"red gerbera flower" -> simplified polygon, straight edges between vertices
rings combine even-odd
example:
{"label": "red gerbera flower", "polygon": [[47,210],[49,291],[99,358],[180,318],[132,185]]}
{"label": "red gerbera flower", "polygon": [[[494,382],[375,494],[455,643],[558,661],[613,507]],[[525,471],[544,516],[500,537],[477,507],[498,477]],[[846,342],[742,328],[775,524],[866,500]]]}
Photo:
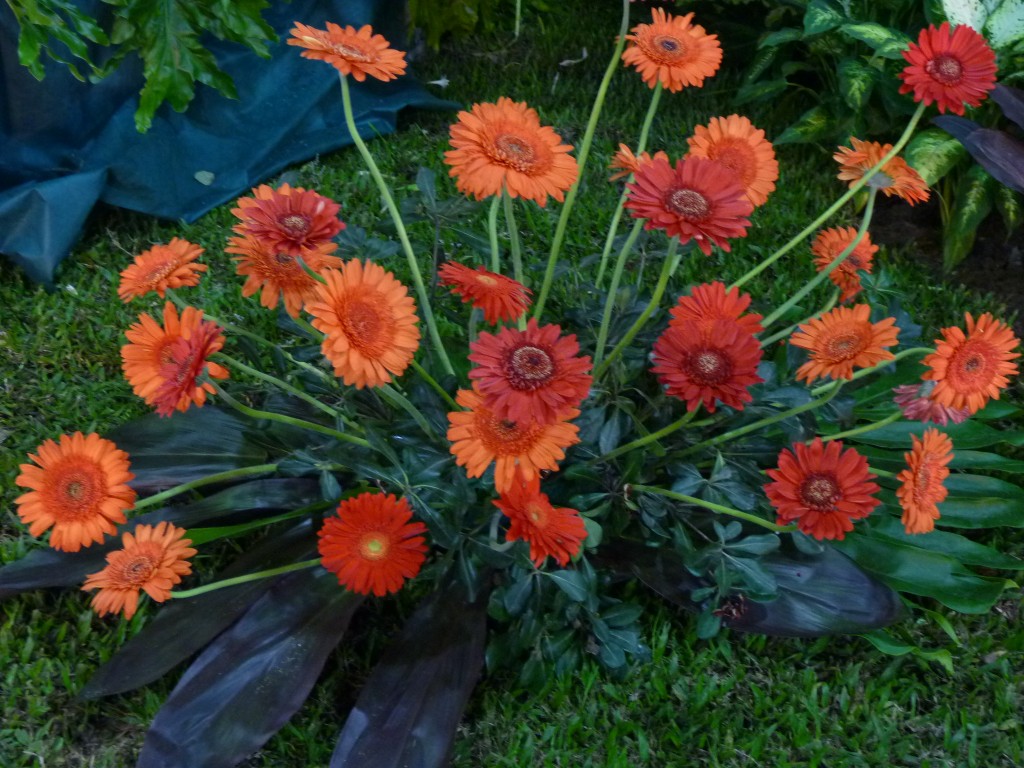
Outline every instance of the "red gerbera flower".
{"label": "red gerbera flower", "polygon": [[775,482],[765,485],[766,494],[777,512],[777,522],[781,525],[796,522],[801,532],[819,539],[843,539],[853,528],[853,520],[866,518],[881,501],[872,496],[879,491],[879,486],[871,481],[876,476],[871,474],[866,458],[851,448],[844,451],[840,440],[824,444],[820,437],[808,445],[795,443],[795,453],[785,448],[779,455],[778,468],[766,472]]}
{"label": "red gerbera flower", "polygon": [[442,283],[451,287],[452,292],[462,297],[463,303],[472,302],[473,306],[482,310],[486,323],[495,324],[503,320],[516,321],[530,305],[529,297],[531,291],[514,279],[487,270],[480,265],[475,269],[448,260],[441,268],[438,273]]}
{"label": "red gerbera flower", "polygon": [[163,381],[152,398],[158,415],[168,417],[176,410],[184,412],[194,403],[198,407],[204,405],[207,393],[215,391],[210,383],[198,384],[197,380],[207,367],[210,356],[223,348],[225,340],[220,327],[209,321],[203,321],[188,338],[180,337],[174,340],[168,348],[168,362],[161,367],[159,374]]}
{"label": "red gerbera flower", "polygon": [[238,207],[231,211],[241,222],[232,228],[238,234],[252,237],[263,242],[270,252],[301,256],[307,250],[318,250],[318,246],[329,242],[346,227],[337,217],[340,207],[338,203],[311,190],[291,188],[287,183],[275,190],[264,184],[252,190],[254,197],[244,197],[237,199]]}
{"label": "red gerbera flower", "polygon": [[920,32],[918,44],[911,43],[902,55],[909,65],[899,74],[903,82],[899,93],[914,92],[914,100],[929,105],[935,102],[941,114],[947,111],[963,116],[965,104],[977,108],[995,86],[996,58],[984,37],[969,26],[959,25],[952,29],[947,21],[938,28],[930,26]]}
{"label": "red gerbera flower", "polygon": [[382,596],[397,592],[407,580],[416,576],[426,558],[427,547],[423,535],[427,530],[423,523],[411,522],[412,511],[405,499],[398,499],[393,495],[367,492],[340,502],[336,516],[326,518],[319,532],[318,547],[324,568],[336,574],[341,585],[357,594]]}
{"label": "red gerbera flower", "polygon": [[727,252],[731,249],[727,238],[745,236],[753,206],[747,197],[743,187],[734,173],[716,161],[695,157],[679,159],[674,169],[667,161],[655,158],[639,167],[634,182],[626,184],[629,192],[625,206],[633,218],[646,219],[644,229],[663,229],[668,236],[678,236],[683,244],[693,239],[705,254],[710,254],[713,242]]}
{"label": "red gerbera flower", "polygon": [[531,558],[537,567],[541,567],[547,556],[553,557],[559,566],[565,566],[571,558],[578,554],[587,535],[584,523],[578,512],[570,508],[556,508],[551,504],[548,496],[540,492],[540,481],[536,478],[527,482],[518,474],[515,481],[494,503],[509,519],[510,523],[506,537],[508,541],[525,540],[529,545]]}
{"label": "red gerbera flower", "polygon": [[715,320],[705,329],[700,322],[691,320],[670,325],[655,343],[652,358],[654,365],[652,371],[666,389],[667,394],[685,401],[688,411],[694,411],[702,402],[709,413],[715,413],[717,401],[741,411],[745,403],[753,400],[747,388],[764,380],[756,372],[762,356],[761,348],[755,337],[733,320]]}
{"label": "red gerbera flower", "polygon": [[733,320],[742,328],[751,334],[759,333],[764,330],[760,322],[763,316],[756,313],[744,314],[752,302],[749,294],[741,293],[735,286],[727,291],[723,283],[717,281],[710,283],[698,285],[692,288],[689,296],[680,296],[676,306],[670,311],[671,319],[668,325],[673,326],[690,321],[698,321],[706,331],[715,320]]}
{"label": "red gerbera flower", "polygon": [[912,451],[904,455],[908,467],[898,474],[897,479],[903,483],[895,492],[903,509],[902,522],[908,534],[926,533],[934,530],[935,522],[940,516],[937,505],[947,497],[948,490],[943,483],[950,473],[947,466],[954,457],[952,441],[948,436],[933,428],[925,431],[921,439],[912,434]]}
{"label": "red gerbera flower", "polygon": [[561,336],[561,328],[557,325],[538,326],[536,319],[530,319],[526,330],[504,328],[496,336],[483,331],[470,346],[472,353],[468,358],[478,366],[469,372],[469,377],[476,381],[487,407],[499,418],[525,425],[533,422],[554,423],[566,410],[574,408],[587,397],[592,378],[588,371],[592,365],[590,356],[578,357],[579,347],[575,334]]}

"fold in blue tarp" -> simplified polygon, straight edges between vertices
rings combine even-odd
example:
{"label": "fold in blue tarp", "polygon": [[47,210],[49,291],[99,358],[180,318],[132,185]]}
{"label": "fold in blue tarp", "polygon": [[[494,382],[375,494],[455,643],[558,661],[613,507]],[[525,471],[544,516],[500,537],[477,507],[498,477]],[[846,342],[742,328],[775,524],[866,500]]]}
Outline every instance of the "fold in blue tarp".
{"label": "fold in blue tarp", "polygon": [[[142,80],[138,59],[126,61],[116,73],[96,85],[78,82],[61,66],[48,61],[46,79],[37,82],[17,60],[17,23],[6,4],[0,4],[0,250],[36,280],[51,283],[55,267],[70,251],[90,210],[97,201],[168,219],[192,221],[214,207],[237,197],[287,166],[351,143],[344,125],[336,70],[325,63],[301,58],[298,49],[284,43],[294,20],[324,29],[325,21],[358,26],[369,22],[399,48],[404,32],[404,3],[400,0],[297,0],[273,5],[264,16],[281,38],[267,61],[238,44],[207,41],[222,68],[234,79],[240,99],[228,99],[207,87],[197,84],[196,97],[185,113],[176,113],[166,104],[159,109],[147,134],[138,134],[133,122]],[[450,108],[452,104],[434,98],[408,75],[391,82],[352,83],[353,104],[360,132],[365,137],[391,132],[402,107]],[[96,2],[86,13],[109,13],[109,7]]]}

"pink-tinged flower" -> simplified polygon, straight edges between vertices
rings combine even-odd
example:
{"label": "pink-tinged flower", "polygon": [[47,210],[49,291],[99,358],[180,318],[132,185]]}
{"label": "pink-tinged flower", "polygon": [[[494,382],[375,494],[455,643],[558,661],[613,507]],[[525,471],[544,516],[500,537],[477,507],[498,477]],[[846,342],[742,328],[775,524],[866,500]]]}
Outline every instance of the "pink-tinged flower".
{"label": "pink-tinged flower", "polygon": [[926,381],[919,384],[902,385],[894,388],[894,402],[902,411],[905,418],[926,423],[932,422],[945,427],[951,421],[955,424],[963,423],[971,414],[969,408],[956,408],[941,404],[932,398],[931,394],[935,387],[935,381]]}

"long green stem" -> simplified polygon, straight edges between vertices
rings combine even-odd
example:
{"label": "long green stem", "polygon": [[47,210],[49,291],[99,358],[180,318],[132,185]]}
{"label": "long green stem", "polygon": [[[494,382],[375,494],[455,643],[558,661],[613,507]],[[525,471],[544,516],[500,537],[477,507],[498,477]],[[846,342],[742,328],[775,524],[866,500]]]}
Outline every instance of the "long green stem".
{"label": "long green stem", "polygon": [[[874,366],[856,371],[847,381],[854,381],[865,377],[878,370],[887,366],[892,365],[907,357],[914,355],[927,354],[936,351],[932,348],[917,347],[903,350],[895,354],[893,358],[879,362]],[[817,396],[829,389],[833,385],[831,383],[821,385],[811,390],[812,396]]]}
{"label": "long green stem", "polygon": [[578,178],[568,192],[559,217],[541,288],[534,309],[534,317],[540,321],[553,280],[558,258],[565,236],[569,217],[581,184],[594,135],[611,80],[619,65],[619,60],[625,46],[629,25],[630,0],[622,0],[622,14],[619,33],[613,53],[598,89],[581,145],[577,154]]}
{"label": "long green stem", "polygon": [[663,428],[617,448],[600,457],[602,461],[606,461],[627,452],[647,445],[653,443],[685,426],[690,423],[697,413],[697,409],[690,411],[681,418]]}
{"label": "long green stem", "polygon": [[420,306],[435,352],[440,358],[446,372],[454,376],[454,370],[441,339],[418,263],[402,219],[389,188],[361,137],[355,123],[347,79],[346,75],[340,75],[343,109],[346,125],[357,148],[378,188],[392,219],[407,259],[419,300]]}
{"label": "long green stem", "polygon": [[[525,286],[526,282],[523,269],[521,243],[517,224],[515,219],[513,199],[506,189],[501,195],[504,206],[504,212],[509,238],[511,256],[513,264],[513,274],[516,281]],[[522,330],[526,328],[526,317],[524,312],[518,319],[518,327]]]}
{"label": "long green stem", "polygon": [[608,291],[606,297],[604,310],[595,348],[595,366],[599,365],[602,361],[609,331],[613,310],[617,300],[617,294],[625,264],[632,249],[644,226],[644,220],[637,220],[618,255]]}
{"label": "long green stem", "polygon": [[880,421],[864,425],[844,431],[822,437],[822,441],[826,442],[864,434],[886,426],[897,421],[903,416],[902,411],[897,411]]}
{"label": "long green stem", "polygon": [[453,410],[461,410],[457,403],[441,385],[416,361],[412,360],[411,364],[414,369],[428,385],[440,395]]}
{"label": "long green stem", "polygon": [[633,340],[659,305],[670,278],[678,266],[681,256],[677,252],[679,244],[678,238],[672,237],[669,246],[656,287],[650,301],[647,306],[631,327],[600,366],[595,367],[594,379],[598,381],[611,364]]}
{"label": "long green stem", "polygon": [[925,104],[921,103],[908,123],[900,138],[888,153],[875,165],[865,173],[863,177],[850,186],[848,190],[817,218],[767,259],[758,264],[730,286],[730,289],[741,286],[768,268],[776,261],[799,244],[843,207],[858,192],[869,183],[872,177],[880,171],[882,167],[898,154],[909,140],[925,110]]}
{"label": "long green stem", "polygon": [[793,324],[760,342],[761,348],[766,348],[778,341],[789,336],[800,326],[806,324],[828,312],[835,306],[841,293],[837,287],[833,292],[829,300],[825,306],[804,320]]}
{"label": "long green stem", "polygon": [[179,591],[171,591],[170,596],[177,599],[195,597],[212,591],[282,574],[313,567],[320,564],[321,559],[317,558],[235,577],[214,582],[194,589]]}
{"label": "long green stem", "polygon": [[206,485],[224,482],[238,478],[274,472],[278,468],[276,463],[264,464],[238,468],[205,476],[170,488],[138,501],[134,505],[133,510],[138,511],[161,503],[166,500],[186,492]]}
{"label": "long green stem", "polygon": [[787,532],[796,530],[796,525],[784,526],[776,524],[752,514],[690,496],[651,486],[637,485],[630,485],[631,490],[656,494],[674,500],[698,506],[754,524],[774,532]]}
{"label": "long green stem", "polygon": [[497,219],[502,196],[494,196],[489,209],[488,220],[488,231],[490,243],[491,255],[491,271],[499,274],[501,270],[500,263],[500,252],[497,229]]}

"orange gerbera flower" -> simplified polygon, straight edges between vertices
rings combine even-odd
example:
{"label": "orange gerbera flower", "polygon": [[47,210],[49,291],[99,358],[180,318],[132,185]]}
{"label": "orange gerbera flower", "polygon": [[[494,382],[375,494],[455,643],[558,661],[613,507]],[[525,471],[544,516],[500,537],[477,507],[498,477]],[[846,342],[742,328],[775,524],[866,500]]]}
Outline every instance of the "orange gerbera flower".
{"label": "orange gerbera flower", "polygon": [[646,84],[652,88],[659,82],[671,92],[677,92],[688,86],[701,87],[705,78],[712,76],[717,72],[722,60],[722,51],[716,35],[708,35],[701,25],[691,25],[693,12],[681,17],[668,14],[661,8],[653,8],[652,13],[652,24],[638,24],[626,38],[629,44],[621,57],[625,63],[636,68]]}
{"label": "orange gerbera flower", "polygon": [[550,127],[541,125],[538,114],[524,102],[516,102],[502,96],[496,103],[475,103],[469,112],[459,111],[457,122],[450,127],[450,145],[454,148],[445,153],[445,162],[450,166],[449,175],[455,178],[458,190],[479,200],[506,192],[513,198],[520,197],[531,200],[544,208],[549,195],[560,202],[564,200],[564,194],[575,183],[578,173],[577,161],[569,153],[574,147],[561,143],[561,137]]}
{"label": "orange gerbera flower", "polygon": [[129,471],[129,456],[112,442],[94,433],[87,435],[77,432],[72,435],[61,435],[58,443],[47,439],[27,458],[35,464],[22,464],[14,484],[30,490],[15,499],[19,519],[28,526],[31,535],[38,537],[51,527],[50,546],[60,551],[75,552],[94,543],[101,543],[105,535],[116,533],[115,525],[126,522],[125,511],[134,507],[136,492],[127,485],[135,476]]}
{"label": "orange gerbera flower", "polygon": [[669,326],[654,345],[651,370],[666,389],[666,394],[686,402],[688,411],[695,411],[702,403],[709,413],[715,413],[717,401],[741,411],[745,403],[753,400],[747,388],[764,380],[756,372],[762,357],[761,347],[753,335],[733,320],[713,320],[706,328],[701,321],[689,320]]}
{"label": "orange gerbera flower", "polygon": [[528,541],[532,561],[539,569],[548,556],[552,556],[559,566],[565,566],[571,558],[578,554],[587,535],[584,523],[576,509],[554,507],[546,494],[540,492],[539,477],[526,482],[518,475],[515,481],[494,503],[509,520],[509,527],[506,537],[508,541]]}
{"label": "orange gerbera flower", "polygon": [[336,575],[340,584],[350,591],[360,594],[382,596],[399,591],[405,582],[418,574],[426,558],[427,547],[423,536],[428,530],[422,522],[411,522],[412,511],[406,499],[380,493],[366,492],[339,503],[336,516],[326,518],[319,532],[318,547],[324,567]]}
{"label": "orange gerbera flower", "polygon": [[342,27],[331,22],[326,22],[326,30],[316,29],[295,21],[295,26],[291,31],[292,37],[287,40],[287,44],[305,48],[300,55],[305,58],[325,61],[333,66],[343,75],[350,75],[361,83],[369,76],[385,82],[392,80],[406,72],[405,52],[390,47],[390,43],[380,34],[374,34],[371,25],[364,25],[358,31],[352,26]]}
{"label": "orange gerbera flower", "polygon": [[[133,324],[124,334],[130,343],[122,347],[121,352],[123,371],[135,394],[151,405],[167,397],[166,389],[161,395],[161,389],[168,380],[166,376],[169,364],[175,364],[175,351],[181,352],[182,346],[174,347],[181,338],[188,342],[193,335],[202,331],[202,338],[208,340],[211,333],[210,326],[218,332],[219,328],[212,323],[202,321],[203,312],[193,307],[185,307],[179,317],[173,304],[166,301],[163,314],[163,326],[147,314],[140,314],[138,323]],[[215,390],[208,382],[192,389],[191,393],[184,393],[188,400],[201,407],[205,401],[206,392],[212,394]],[[204,361],[206,372],[211,378],[226,379],[229,375],[228,371],[216,363]],[[184,405],[183,410],[188,407],[188,402],[180,399],[172,408]],[[179,356],[179,364],[185,360]],[[221,346],[224,340],[220,337]]]}
{"label": "orange gerbera flower", "polygon": [[650,162],[654,157],[668,162],[669,156],[663,151],[657,151],[653,156],[647,152],[642,152],[637,158],[626,144],[620,143],[617,151],[608,167],[618,172],[609,177],[609,181],[615,181],[636,173],[640,166]]}
{"label": "orange gerbera flower", "polygon": [[[829,274],[829,278],[841,291],[840,300],[844,302],[851,299],[861,291],[860,271],[871,273],[874,255],[879,248],[871,242],[869,233],[865,232],[864,236],[844,261]],[[837,227],[823,230],[818,234],[811,248],[815,258],[814,262],[819,272],[823,271],[831,265],[838,257],[856,238],[857,230],[852,227]]]}
{"label": "orange gerbera flower", "polygon": [[947,21],[937,28],[932,25],[920,32],[918,44],[911,43],[902,55],[909,65],[899,74],[903,82],[899,93],[914,93],[914,100],[929,105],[935,102],[941,114],[947,110],[958,115],[964,115],[965,104],[977,108],[995,86],[997,66],[995,54],[983,36],[969,26],[959,25],[952,29]]}
{"label": "orange gerbera flower", "polygon": [[732,320],[750,334],[757,334],[764,330],[761,323],[763,316],[757,313],[744,314],[752,302],[749,294],[741,293],[736,286],[727,291],[723,282],[715,282],[694,286],[689,296],[680,296],[675,307],[671,311],[670,327],[693,321],[701,322],[703,331],[708,331],[715,320]]}
{"label": "orange gerbera flower", "polygon": [[137,525],[134,534],[125,532],[122,537],[123,547],[106,555],[107,566],[102,570],[88,576],[82,588],[83,592],[98,589],[91,602],[92,608],[100,616],[121,612],[130,620],[137,610],[140,592],[145,591],[155,602],[163,602],[171,597],[171,588],[193,571],[188,559],[198,552],[190,546],[191,540],[184,538],[186,531],[165,521],[154,526]]}
{"label": "orange gerbera flower", "polygon": [[[272,309],[278,305],[279,298],[283,298],[285,309],[291,317],[298,318],[305,302],[315,297],[317,281],[300,266],[295,257],[286,252],[274,250],[263,240],[248,235],[243,237],[231,237],[226,252],[236,254],[237,274],[248,277],[242,289],[242,296],[249,297],[262,289],[260,303],[265,307]],[[304,250],[301,255],[304,262],[312,271],[317,272],[330,268],[338,268],[343,264],[340,258],[330,255],[337,247],[334,242],[326,242]]]}
{"label": "orange gerbera flower", "polygon": [[158,244],[136,256],[134,262],[120,273],[121,279],[117,294],[125,304],[134,297],[142,296],[154,290],[162,299],[167,288],[175,288],[198,285],[201,273],[207,270],[207,265],[194,262],[203,252],[202,248],[186,240],[175,237],[166,245]]}
{"label": "orange gerbera flower", "polygon": [[568,409],[577,407],[588,395],[592,377],[588,372],[591,367],[591,357],[578,357],[579,347],[575,335],[562,336],[559,325],[539,326],[535,318],[531,318],[525,330],[503,328],[496,336],[482,331],[476,341],[470,344],[469,360],[478,365],[468,373],[483,396],[486,405],[497,417],[524,425],[532,422],[553,423]]}
{"label": "orange gerbera flower", "polygon": [[[897,195],[911,205],[929,200],[929,188],[920,175],[901,158],[897,156],[888,161],[868,182],[868,186],[879,189],[887,196]],[[877,142],[864,142],[851,137],[853,148],[841,147],[833,157],[840,165],[839,180],[850,181],[851,187],[858,181],[892,149],[892,144],[881,144]]]}
{"label": "orange gerbera flower", "polygon": [[867,517],[881,502],[872,496],[879,491],[879,486],[871,481],[874,477],[864,457],[851,448],[844,451],[840,440],[824,444],[820,437],[808,445],[795,443],[795,453],[785,448],[779,455],[777,468],[766,472],[775,481],[764,486],[766,494],[777,512],[777,523],[783,525],[796,522],[800,531],[816,538],[842,540],[847,532],[853,530],[853,521]]}
{"label": "orange gerbera flower", "polygon": [[904,455],[908,467],[896,476],[903,484],[895,491],[903,509],[902,522],[908,535],[931,532],[940,514],[937,505],[947,497],[948,490],[943,483],[950,473],[947,466],[954,457],[952,439],[935,429],[931,428],[925,431],[921,439],[912,434],[912,451]]}
{"label": "orange gerbera flower", "polygon": [[523,314],[530,304],[529,296],[532,292],[516,280],[488,270],[481,266],[473,268],[448,260],[439,270],[440,281],[451,288],[452,292],[462,297],[463,303],[472,302],[473,306],[482,310],[486,323],[495,324],[502,320],[515,321]]}
{"label": "orange gerbera flower", "polygon": [[170,417],[176,409],[184,413],[192,403],[201,408],[205,403],[207,393],[215,391],[209,382],[198,383],[197,379],[210,364],[209,357],[224,347],[224,337],[219,326],[212,322],[204,321],[190,334],[189,338],[179,337],[167,348],[169,359],[159,371],[163,382],[153,395],[153,404],[159,416]]}
{"label": "orange gerbera flower", "polygon": [[325,252],[332,252],[336,246],[331,240],[346,227],[337,217],[340,207],[338,203],[313,191],[284,184],[275,190],[265,184],[253,189],[253,197],[242,197],[237,200],[238,206],[231,211],[241,222],[232,228],[236,233],[262,241],[267,250],[275,254],[284,253],[294,256],[303,256],[307,250],[323,250],[319,246],[332,244]]}
{"label": "orange gerbera flower", "polygon": [[735,174],[720,163],[702,158],[688,157],[678,161],[674,169],[666,160],[655,159],[639,168],[633,182],[627,184],[628,196],[625,205],[633,218],[646,219],[644,229],[663,229],[669,237],[676,236],[684,243],[694,240],[705,254],[710,254],[713,242],[727,252],[731,249],[727,238],[745,236],[753,208]]}
{"label": "orange gerbera flower", "polygon": [[970,313],[966,313],[967,334],[958,327],[945,328],[941,331],[943,338],[936,340],[936,351],[925,357],[923,363],[930,368],[921,378],[936,382],[931,397],[940,404],[957,408],[967,408],[972,414],[983,408],[990,399],[999,399],[1001,390],[1008,386],[1008,376],[1018,373],[1018,366],[1010,361],[1020,357],[1020,353],[1012,351],[1019,345],[1019,340],[1008,326],[987,313],[980,316],[976,323]]}
{"label": "orange gerbera flower", "polygon": [[867,368],[895,357],[887,348],[896,344],[899,331],[891,317],[875,323],[870,321],[870,307],[864,303],[851,307],[838,307],[819,317],[799,326],[799,332],[794,333],[789,342],[795,346],[809,350],[811,359],[797,370],[796,379],[811,382],[826,375],[834,379],[851,379],[854,367]]}
{"label": "orange gerbera flower", "polygon": [[688,141],[690,155],[718,161],[737,174],[748,198],[755,208],[763,205],[775,187],[775,182],[778,178],[778,165],[772,144],[765,138],[765,132],[755,127],[748,118],[734,114],[727,117],[712,118],[707,127],[697,126],[692,137]]}
{"label": "orange gerbera flower", "polygon": [[459,390],[456,400],[459,405],[469,410],[448,413],[450,425],[447,436],[452,443],[450,451],[456,458],[457,465],[465,466],[469,477],[481,477],[493,461],[495,465],[495,487],[500,494],[512,487],[517,472],[527,481],[537,478],[541,470],[558,471],[558,461],[564,458],[564,449],[579,442],[578,427],[567,422],[580,414],[578,410],[570,409],[560,415],[559,419],[551,423],[520,424],[499,417],[484,404],[483,396],[476,390]]}
{"label": "orange gerbera flower", "polygon": [[311,324],[326,335],[321,350],[334,366],[335,375],[343,378],[345,384],[354,384],[357,388],[381,386],[404,372],[418,348],[420,336],[415,304],[406,287],[389,272],[373,262],[354,259],[345,263],[340,270],[326,270],[323,274],[327,282],[316,286],[317,298],[307,304],[306,309],[314,318]]}

